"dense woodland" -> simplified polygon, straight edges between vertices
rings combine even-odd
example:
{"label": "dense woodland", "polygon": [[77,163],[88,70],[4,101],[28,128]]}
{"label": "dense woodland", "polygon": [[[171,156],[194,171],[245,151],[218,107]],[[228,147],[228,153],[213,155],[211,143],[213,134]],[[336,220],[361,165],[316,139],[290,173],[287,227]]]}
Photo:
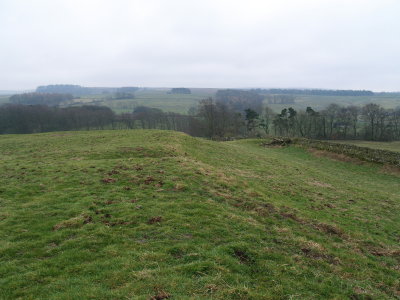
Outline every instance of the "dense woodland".
{"label": "dense woodland", "polygon": [[41,105],[4,104],[0,108],[0,133],[32,133],[56,131],[77,130],[106,129],[115,121],[115,114],[108,107],[94,106],[69,107],[65,108],[53,107]]}
{"label": "dense woodland", "polygon": [[251,109],[257,112],[261,112],[264,100],[264,96],[252,91],[228,89],[226,90],[218,90],[215,97],[217,103],[223,104],[237,112],[242,113],[246,109]]}
{"label": "dense woodland", "polygon": [[268,135],[292,136],[322,139],[360,139],[385,141],[400,140],[400,108],[392,110],[386,110],[376,104],[368,104],[361,108],[355,106],[343,107],[332,103],[327,109],[317,112],[310,107],[303,111],[297,111],[292,108],[283,109],[279,114],[274,113],[268,106],[261,111],[256,111],[250,108],[240,112],[228,104],[210,98],[200,101],[195,113],[187,115],[162,111],[158,109],[141,106],[136,108],[132,113],[115,114],[110,108],[98,106],[87,106],[62,108],[37,105],[8,104],[0,107],[0,133],[31,133],[53,131],[74,130],[109,129],[162,129],[182,131],[192,135],[216,139],[227,139]]}
{"label": "dense woodland", "polygon": [[[50,106],[49,99],[53,99],[55,104],[65,98],[69,99],[72,95],[62,94],[50,94],[38,93],[18,95],[11,97],[12,104],[7,104],[0,107],[0,133],[30,133],[51,131],[72,130],[110,129],[162,129],[182,131],[191,135],[221,140],[248,137],[254,137],[268,135],[303,137],[318,139],[360,139],[385,141],[400,140],[400,108],[394,109],[384,109],[380,105],[371,103],[362,107],[354,106],[340,106],[336,104],[330,104],[325,110],[317,111],[310,107],[303,111],[297,111],[290,106],[278,113],[263,104],[265,97],[253,91],[235,90],[219,90],[215,97],[202,100],[186,114],[164,112],[159,109],[142,106],[136,107],[132,113],[115,114],[110,108],[92,105],[77,107],[69,107],[63,108]],[[119,92],[124,96],[130,92],[128,88]],[[28,96],[32,105],[24,105]],[[32,97],[37,100],[32,102]]]}
{"label": "dense woodland", "polygon": [[[352,106],[345,107],[334,104],[329,105],[326,109],[318,112],[309,107],[304,111],[297,112],[292,108],[283,109],[280,114],[274,115],[272,117],[273,133],[277,135],[290,136],[295,136],[322,139],[360,139],[385,141],[396,140],[400,140],[400,108],[394,109],[385,109],[377,104],[371,103],[362,107]],[[268,107],[266,113],[268,115]]]}

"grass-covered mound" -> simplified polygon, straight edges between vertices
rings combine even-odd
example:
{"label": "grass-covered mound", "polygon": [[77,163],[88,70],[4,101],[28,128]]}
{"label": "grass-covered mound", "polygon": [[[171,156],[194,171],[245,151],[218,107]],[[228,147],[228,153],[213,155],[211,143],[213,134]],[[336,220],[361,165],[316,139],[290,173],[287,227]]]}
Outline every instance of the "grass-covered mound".
{"label": "grass-covered mound", "polygon": [[184,299],[391,299],[399,297],[400,259],[400,177],[381,172],[381,166],[369,164],[355,164],[316,157],[300,147],[264,148],[257,139],[220,143],[193,138],[175,131],[99,131],[0,136],[0,299]]}

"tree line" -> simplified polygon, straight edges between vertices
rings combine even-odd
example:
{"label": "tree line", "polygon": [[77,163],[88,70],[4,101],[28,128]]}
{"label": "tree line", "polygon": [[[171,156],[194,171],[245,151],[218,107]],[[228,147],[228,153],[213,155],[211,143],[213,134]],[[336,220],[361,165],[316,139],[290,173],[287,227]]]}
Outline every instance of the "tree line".
{"label": "tree line", "polygon": [[160,129],[182,131],[194,136],[204,136],[202,133],[202,123],[196,117],[192,116],[169,112],[164,112],[158,109],[146,107],[138,107],[131,113],[115,114],[110,108],[102,106],[90,105],[63,108],[43,105],[3,104],[0,108],[0,134],[18,134],[35,133],[57,131],[82,130],[123,129]]}
{"label": "tree line", "polygon": [[362,107],[352,106],[342,106],[335,104],[330,104],[325,110],[317,111],[309,107],[303,111],[297,111],[291,107],[283,109],[279,114],[273,114],[269,108],[266,108],[264,117],[273,125],[273,134],[285,136],[303,137],[321,139],[360,139],[385,141],[400,140],[400,107],[396,109],[385,109],[378,104],[370,103]]}
{"label": "tree line", "polygon": [[362,107],[354,106],[341,106],[333,103],[323,110],[317,111],[308,106],[305,110],[296,110],[291,107],[283,109],[280,113],[276,113],[269,107],[259,107],[250,101],[246,104],[244,99],[238,102],[242,105],[238,109],[237,102],[207,98],[199,102],[197,107],[191,110],[191,114],[185,115],[174,113],[166,113],[158,109],[145,107],[138,107],[131,113],[122,114],[117,116],[117,123],[126,128],[163,129],[183,131],[191,135],[220,140],[268,135],[299,137],[318,139],[359,139],[383,141],[400,140],[400,107],[396,109],[385,109],[378,104],[370,103]]}
{"label": "tree line", "polygon": [[[60,93],[38,92],[33,92],[29,93],[17,94],[11,96],[9,99],[10,102],[14,104],[37,105],[59,106],[60,105],[66,104],[66,102],[75,98],[81,98],[78,96],[74,96],[70,93]],[[108,100],[133,99],[135,98],[134,92],[135,88],[130,88],[126,87],[124,88],[118,88],[113,90],[113,94],[108,91],[104,93],[108,95],[104,98]]]}
{"label": "tree line", "polygon": [[188,88],[173,88],[167,93],[170,94],[191,94],[191,90]]}
{"label": "tree line", "polygon": [[400,140],[400,107],[396,109],[385,109],[378,104],[370,103],[362,107],[331,104],[325,110],[317,111],[308,106],[306,110],[296,110],[291,107],[283,109],[280,113],[276,113],[269,107],[261,107],[259,102],[251,98],[246,98],[246,94],[233,97],[208,98],[200,101],[196,107],[190,110],[190,114],[182,114],[163,111],[159,109],[142,106],[136,107],[132,113],[115,114],[110,108],[99,106],[87,106],[59,108],[42,105],[5,104],[0,107],[0,133],[4,134],[13,133],[32,133],[52,131],[106,129],[161,129],[181,131],[196,136],[219,140],[270,135],[311,138],[316,139],[360,139],[385,141]]}
{"label": "tree line", "polygon": [[56,106],[66,101],[74,99],[73,98],[72,94],[52,93],[25,93],[23,94],[17,94],[10,97],[9,101],[14,104],[20,104],[41,105]]}
{"label": "tree line", "polygon": [[75,96],[91,95],[98,94],[121,93],[128,93],[132,94],[139,89],[136,87],[121,87],[117,88],[105,87],[84,87],[79,85],[63,84],[59,84],[55,85],[40,86],[36,88],[36,93],[52,93],[67,94],[71,94]]}
{"label": "tree line", "polygon": [[108,107],[94,106],[68,107],[66,108],[52,107],[44,105],[3,104],[0,108],[0,134],[12,134],[35,133],[55,131],[106,129],[115,121],[115,114]]}
{"label": "tree line", "polygon": [[336,90],[314,89],[283,89],[274,88],[270,89],[254,89],[252,90],[260,94],[272,94],[295,95],[306,95],[327,96],[373,96],[374,92],[367,90]]}
{"label": "tree line", "polygon": [[266,99],[269,104],[294,104],[295,102],[295,96],[291,95],[266,95]]}

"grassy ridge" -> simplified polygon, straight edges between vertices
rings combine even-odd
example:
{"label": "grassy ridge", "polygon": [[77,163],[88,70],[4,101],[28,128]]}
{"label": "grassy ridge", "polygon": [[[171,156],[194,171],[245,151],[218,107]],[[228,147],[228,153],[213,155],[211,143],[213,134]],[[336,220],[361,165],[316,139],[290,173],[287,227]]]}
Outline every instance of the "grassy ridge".
{"label": "grassy ridge", "polygon": [[377,165],[358,165],[316,157],[301,148],[263,148],[258,139],[220,143],[193,138],[175,131],[126,131],[69,132],[32,135],[0,136],[0,206],[0,261],[0,298],[11,299],[122,299],[161,299],[168,296],[172,299],[312,299],[320,298],[389,299],[399,297],[399,264],[400,204],[399,177],[383,173]]}

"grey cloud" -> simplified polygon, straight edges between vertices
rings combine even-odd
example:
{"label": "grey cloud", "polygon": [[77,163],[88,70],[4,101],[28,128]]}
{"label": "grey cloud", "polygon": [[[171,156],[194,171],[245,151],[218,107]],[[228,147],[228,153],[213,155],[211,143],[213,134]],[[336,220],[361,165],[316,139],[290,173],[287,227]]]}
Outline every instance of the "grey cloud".
{"label": "grey cloud", "polygon": [[124,85],[159,86],[220,87],[304,87],[327,88],[359,88],[379,90],[400,90],[400,39],[399,1],[389,0],[279,0],[272,1],[250,0],[245,1],[147,0],[87,0],[83,1],[73,0],[1,0],[0,5],[0,89],[29,89],[41,84],[70,83],[95,86],[119,86]]}

